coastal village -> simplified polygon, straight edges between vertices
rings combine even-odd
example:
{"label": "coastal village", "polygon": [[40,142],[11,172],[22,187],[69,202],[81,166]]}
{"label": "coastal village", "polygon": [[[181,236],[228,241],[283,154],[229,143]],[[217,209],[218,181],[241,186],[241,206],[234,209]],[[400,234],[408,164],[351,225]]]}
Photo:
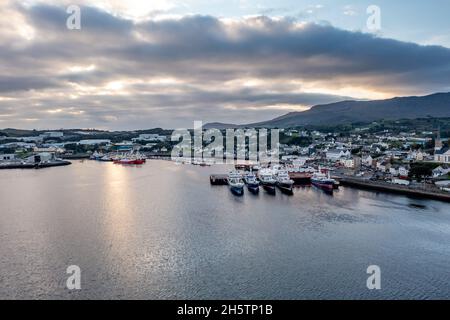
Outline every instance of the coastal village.
{"label": "coastal village", "polygon": [[[323,171],[328,172],[341,183],[358,187],[359,182],[364,181],[365,186],[376,185],[381,183],[397,190],[425,190],[432,193],[441,194],[450,193],[450,153],[448,136],[443,135],[440,127],[423,130],[407,127],[403,131],[400,125],[396,130],[387,129],[375,130],[369,126],[359,126],[348,131],[340,132],[314,129],[294,128],[280,129],[280,161],[294,178],[293,172]],[[35,168],[68,165],[74,160],[85,159],[108,161],[125,164],[143,164],[148,158],[169,158],[173,147],[177,142],[171,141],[171,130],[156,129],[138,132],[110,132],[90,130],[29,131],[23,132],[12,130],[0,130],[0,169]],[[192,161],[190,165],[210,165],[207,163]]]}

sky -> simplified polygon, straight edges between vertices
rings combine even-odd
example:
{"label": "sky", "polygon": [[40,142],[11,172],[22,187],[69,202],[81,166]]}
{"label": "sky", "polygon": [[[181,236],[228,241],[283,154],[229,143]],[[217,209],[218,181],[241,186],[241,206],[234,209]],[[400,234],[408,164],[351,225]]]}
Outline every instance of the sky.
{"label": "sky", "polygon": [[[242,124],[267,120],[290,112],[306,110],[312,106],[349,99],[383,99],[397,96],[418,95],[450,91],[450,0],[421,1],[417,0],[325,0],[309,1],[277,0],[151,0],[97,0],[1,0],[0,8],[0,128],[48,129],[69,128],[93,128],[115,130],[129,130],[159,127],[168,128],[192,128],[194,120]],[[66,10],[69,5],[79,5],[81,29],[69,30],[66,23],[70,15]],[[379,28],[373,29],[367,21],[372,19],[373,12],[366,12],[371,5],[379,7]]]}

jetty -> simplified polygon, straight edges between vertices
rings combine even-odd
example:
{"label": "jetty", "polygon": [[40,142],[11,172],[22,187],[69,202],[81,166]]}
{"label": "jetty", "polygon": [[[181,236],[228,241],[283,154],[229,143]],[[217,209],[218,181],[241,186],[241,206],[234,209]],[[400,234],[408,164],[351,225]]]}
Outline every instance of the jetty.
{"label": "jetty", "polygon": [[340,183],[341,185],[346,186],[382,192],[400,194],[409,196],[417,198],[424,198],[443,201],[450,202],[450,193],[441,190],[437,188],[430,187],[408,186],[399,185],[381,181],[373,181],[365,179],[360,179],[352,177],[335,177]]}
{"label": "jetty", "polygon": [[55,160],[53,161],[36,163],[22,162],[16,162],[0,163],[0,170],[3,169],[39,169],[53,167],[66,166],[71,164],[71,162],[70,161],[62,160]]}
{"label": "jetty", "polygon": [[213,174],[211,175],[210,176],[210,181],[211,185],[228,185],[227,176],[227,174]]}

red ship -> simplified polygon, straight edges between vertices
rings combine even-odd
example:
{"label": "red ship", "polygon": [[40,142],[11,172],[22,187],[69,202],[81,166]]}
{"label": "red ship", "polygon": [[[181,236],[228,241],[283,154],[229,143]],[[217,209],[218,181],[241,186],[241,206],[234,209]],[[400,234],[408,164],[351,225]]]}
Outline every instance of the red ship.
{"label": "red ship", "polygon": [[126,158],[122,159],[114,160],[114,163],[119,164],[136,165],[144,164],[147,161],[144,159],[129,159]]}
{"label": "red ship", "polygon": [[145,163],[146,161],[145,157],[143,156],[138,152],[134,153],[132,152],[127,155],[124,155],[116,157],[113,161],[115,164],[134,165],[140,165]]}

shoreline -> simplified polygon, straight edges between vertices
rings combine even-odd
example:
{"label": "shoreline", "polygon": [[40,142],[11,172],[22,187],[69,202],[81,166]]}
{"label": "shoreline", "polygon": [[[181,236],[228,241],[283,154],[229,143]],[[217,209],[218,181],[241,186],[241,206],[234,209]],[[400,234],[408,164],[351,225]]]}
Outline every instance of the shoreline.
{"label": "shoreline", "polygon": [[395,194],[399,194],[409,196],[416,198],[437,200],[446,202],[450,202],[450,193],[445,193],[441,191],[430,191],[422,189],[407,187],[408,186],[395,185],[383,182],[377,182],[371,181],[348,177],[337,177],[337,178],[341,185],[346,186],[380,192]]}
{"label": "shoreline", "polygon": [[[351,177],[334,176],[334,178],[339,181],[340,185],[360,189],[393,194],[404,195],[419,199],[431,199],[450,203],[450,194],[440,190],[429,190],[392,184],[384,182],[374,181]],[[64,160],[48,163],[35,164],[25,163],[20,163],[0,164],[0,170],[17,169],[37,169],[54,167],[67,166],[73,164],[69,161]],[[210,185],[225,185],[226,175],[224,174],[212,174],[210,177]],[[152,157],[153,160],[164,160],[164,157]]]}

